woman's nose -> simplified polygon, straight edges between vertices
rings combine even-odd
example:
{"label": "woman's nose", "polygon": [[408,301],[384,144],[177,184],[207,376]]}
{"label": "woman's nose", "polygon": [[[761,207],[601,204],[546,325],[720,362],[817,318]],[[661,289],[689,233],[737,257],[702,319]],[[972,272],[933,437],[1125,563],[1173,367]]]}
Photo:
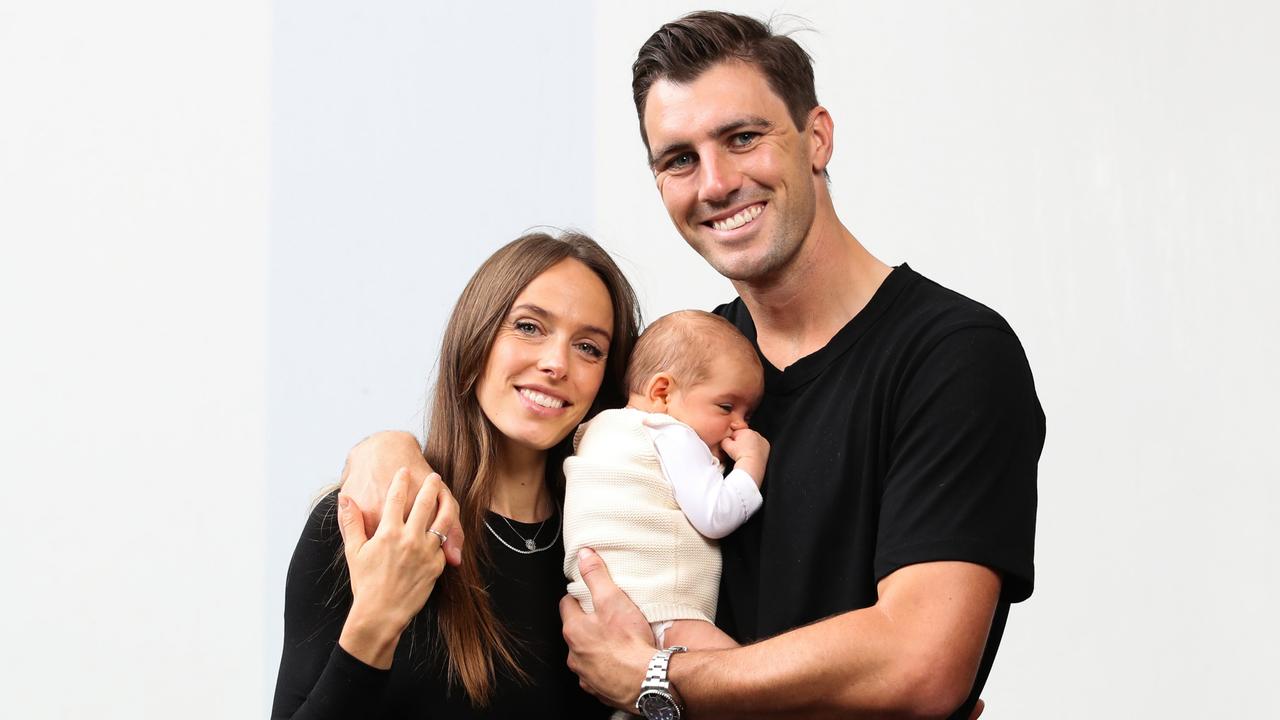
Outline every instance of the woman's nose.
{"label": "woman's nose", "polygon": [[556,343],[549,343],[539,358],[538,369],[555,378],[562,379],[566,376],[568,364],[567,360],[568,348]]}

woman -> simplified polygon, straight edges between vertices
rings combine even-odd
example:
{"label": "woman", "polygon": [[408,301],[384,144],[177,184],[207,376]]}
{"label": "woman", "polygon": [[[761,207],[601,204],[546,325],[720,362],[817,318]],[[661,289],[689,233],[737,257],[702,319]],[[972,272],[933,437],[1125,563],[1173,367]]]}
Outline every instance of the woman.
{"label": "woman", "polygon": [[351,499],[331,492],[314,508],[290,565],[286,593],[285,642],[273,711],[274,718],[351,718],[573,717],[608,716],[608,710],[583,693],[566,666],[557,605],[564,592],[558,505],[563,493],[562,465],[575,427],[599,408],[622,406],[624,366],[640,326],[634,291],[606,253],[586,236],[528,234],[502,248],[485,262],[468,283],[452,313],[442,345],[424,455],[458,501],[460,523],[469,541],[459,567],[446,569],[442,550],[446,537],[432,529],[436,500],[426,489],[408,498],[405,471],[396,474],[376,534],[366,538],[359,509]]}

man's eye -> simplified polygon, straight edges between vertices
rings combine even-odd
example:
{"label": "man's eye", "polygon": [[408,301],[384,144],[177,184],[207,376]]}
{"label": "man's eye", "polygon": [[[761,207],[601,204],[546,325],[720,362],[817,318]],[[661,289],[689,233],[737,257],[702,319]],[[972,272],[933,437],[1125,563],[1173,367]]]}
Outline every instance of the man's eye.
{"label": "man's eye", "polygon": [[666,164],[666,169],[671,170],[680,170],[688,167],[692,165],[694,161],[694,156],[690,153],[681,153],[672,157]]}
{"label": "man's eye", "polygon": [[755,132],[741,132],[734,135],[732,141],[734,145],[741,147],[747,146],[753,143],[755,139],[759,137],[759,133]]}

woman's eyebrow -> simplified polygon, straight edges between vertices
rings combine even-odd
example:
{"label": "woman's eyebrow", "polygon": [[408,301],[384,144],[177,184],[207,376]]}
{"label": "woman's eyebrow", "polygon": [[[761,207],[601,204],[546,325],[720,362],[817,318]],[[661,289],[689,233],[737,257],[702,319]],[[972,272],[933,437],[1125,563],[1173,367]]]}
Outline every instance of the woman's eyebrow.
{"label": "woman's eyebrow", "polygon": [[611,342],[611,332],[593,325],[585,325],[582,329],[586,332],[601,336],[606,342]]}
{"label": "woman's eyebrow", "polygon": [[[548,319],[557,319],[556,315],[537,305],[530,303],[527,303],[512,307],[509,314],[513,314],[518,311],[522,311]],[[607,342],[611,342],[612,334],[609,330],[593,325],[583,325],[582,331],[601,336]]]}
{"label": "woman's eyebrow", "polygon": [[554,317],[554,315],[543,308],[534,304],[527,303],[511,307],[509,314],[514,314],[518,311],[522,311],[527,312],[544,317]]}

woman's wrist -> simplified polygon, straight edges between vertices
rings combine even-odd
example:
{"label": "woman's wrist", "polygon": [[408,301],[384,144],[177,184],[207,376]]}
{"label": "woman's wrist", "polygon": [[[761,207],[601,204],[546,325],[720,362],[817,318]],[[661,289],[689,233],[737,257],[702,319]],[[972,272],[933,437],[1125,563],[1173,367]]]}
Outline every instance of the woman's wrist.
{"label": "woman's wrist", "polygon": [[365,611],[357,605],[352,607],[339,638],[339,643],[346,652],[362,662],[379,669],[389,669],[392,663],[394,652],[404,628],[400,624],[388,621],[385,613],[373,613]]}

